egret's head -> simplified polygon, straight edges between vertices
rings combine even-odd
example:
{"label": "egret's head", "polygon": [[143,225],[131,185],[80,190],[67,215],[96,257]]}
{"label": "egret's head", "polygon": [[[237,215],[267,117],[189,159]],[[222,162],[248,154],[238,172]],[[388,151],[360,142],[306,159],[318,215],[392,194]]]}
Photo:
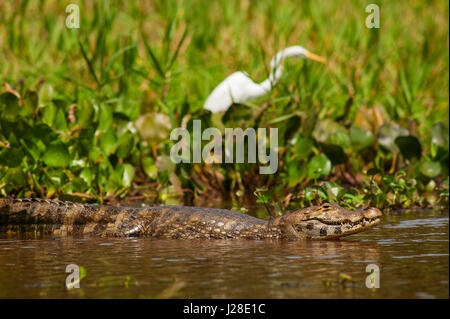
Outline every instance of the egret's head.
{"label": "egret's head", "polygon": [[326,59],[311,52],[304,48],[304,47],[296,45],[297,46],[292,46],[285,49],[277,53],[275,57],[272,60],[270,64],[272,69],[274,69],[278,67],[282,60],[288,57],[300,57],[318,62],[322,63],[326,63]]}

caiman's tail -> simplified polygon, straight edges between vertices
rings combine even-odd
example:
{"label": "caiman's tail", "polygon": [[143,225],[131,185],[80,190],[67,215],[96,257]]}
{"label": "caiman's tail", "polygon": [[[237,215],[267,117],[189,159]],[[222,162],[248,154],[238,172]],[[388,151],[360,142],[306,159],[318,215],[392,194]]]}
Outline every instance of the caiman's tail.
{"label": "caiman's tail", "polygon": [[123,208],[111,206],[81,204],[56,200],[32,198],[28,199],[15,199],[7,197],[8,198],[0,198],[0,232],[10,232],[14,233],[23,232],[34,232],[47,233],[55,235],[85,234],[110,235],[115,235],[119,233],[122,225],[127,226],[126,220],[135,216],[133,208],[129,208],[125,213]]}
{"label": "caiman's tail", "polygon": [[9,197],[5,198],[0,198],[0,225],[4,225],[51,224],[56,225],[68,222],[67,217],[72,216],[76,216],[80,217],[82,215],[83,205],[57,200],[48,200],[35,198],[23,199],[15,199]]}

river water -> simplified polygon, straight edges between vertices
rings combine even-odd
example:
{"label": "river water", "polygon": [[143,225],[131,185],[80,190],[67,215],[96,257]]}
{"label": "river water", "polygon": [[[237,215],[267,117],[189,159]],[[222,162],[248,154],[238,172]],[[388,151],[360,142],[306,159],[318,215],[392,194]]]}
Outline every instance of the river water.
{"label": "river water", "polygon": [[[309,241],[287,242],[272,240],[257,241],[241,240],[197,240],[193,241],[149,239],[52,238],[48,237],[32,238],[0,237],[0,298],[449,298],[449,211],[421,211],[423,212],[393,213],[383,217],[382,223],[371,231],[351,236],[339,241]],[[80,288],[66,289],[66,278],[71,272],[66,273],[66,267],[71,264],[77,265],[82,277]],[[366,288],[366,268],[369,264],[378,269],[379,288]]]}

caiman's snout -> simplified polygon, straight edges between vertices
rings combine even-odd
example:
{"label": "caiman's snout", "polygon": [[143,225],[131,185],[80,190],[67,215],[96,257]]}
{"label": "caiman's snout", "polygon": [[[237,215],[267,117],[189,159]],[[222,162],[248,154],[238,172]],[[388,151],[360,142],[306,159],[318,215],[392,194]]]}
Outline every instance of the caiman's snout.
{"label": "caiman's snout", "polygon": [[381,218],[382,214],[382,212],[377,208],[372,207],[363,211],[364,217],[368,219],[377,219]]}
{"label": "caiman's snout", "polygon": [[309,239],[335,239],[364,231],[378,224],[379,224],[382,213],[378,208],[369,208],[365,210],[347,210],[334,203],[326,203],[322,205],[295,212],[290,216],[292,227],[298,237]]}

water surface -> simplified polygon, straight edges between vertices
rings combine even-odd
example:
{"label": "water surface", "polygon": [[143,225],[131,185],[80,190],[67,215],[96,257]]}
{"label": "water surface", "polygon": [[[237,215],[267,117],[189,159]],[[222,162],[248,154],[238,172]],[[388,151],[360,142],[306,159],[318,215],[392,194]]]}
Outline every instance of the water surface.
{"label": "water surface", "polygon": [[[26,238],[0,236],[0,298],[449,298],[449,220],[448,211],[391,214],[385,217],[379,226],[368,232],[351,236],[339,241],[309,241],[287,242],[275,240],[252,241],[248,240],[196,240],[192,241],[130,238],[124,239],[28,237]],[[65,289],[66,266],[70,264],[75,264],[82,267],[83,278],[79,289]],[[370,264],[376,264],[380,270],[380,289],[366,288],[366,267]]]}

